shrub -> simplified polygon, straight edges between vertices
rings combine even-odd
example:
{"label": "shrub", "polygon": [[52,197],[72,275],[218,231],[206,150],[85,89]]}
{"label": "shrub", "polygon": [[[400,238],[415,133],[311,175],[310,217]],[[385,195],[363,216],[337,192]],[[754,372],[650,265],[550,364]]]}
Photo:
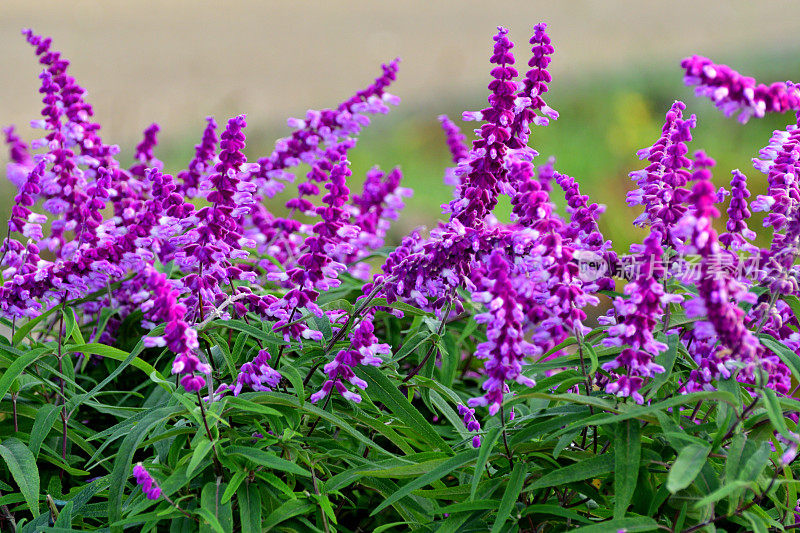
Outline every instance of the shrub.
{"label": "shrub", "polygon": [[[254,164],[244,156],[246,117],[231,117],[221,131],[211,117],[185,170],[166,175],[155,153],[158,125],[146,129],[130,169],[119,165],[119,148],[104,142],[80,87],[49,39],[24,31],[41,64],[42,119],[31,123],[45,134],[29,146],[8,128],[9,178],[18,189],[2,252],[1,308],[7,333],[0,344],[2,494],[0,521],[18,531],[101,529],[239,531],[517,531],[780,530],[796,527],[798,498],[793,466],[800,437],[797,432],[800,331],[796,257],[800,238],[800,131],[794,123],[774,134],[753,165],[768,178],[768,193],[748,203],[747,177],[734,169],[728,190],[713,185],[713,160],[700,150],[688,155],[695,119],[678,100],[669,108],[660,138],[638,153],[643,162],[627,201],[644,209],[634,223],[650,233],[626,255],[616,253],[597,227],[603,208],[580,193],[578,180],[556,171],[553,158],[535,166],[530,127],[543,127],[559,115],[546,104],[552,48],[544,23],[534,27],[529,68],[519,82],[507,29],[495,34],[488,108],[463,115],[480,123],[471,146],[448,117],[440,117],[455,164],[445,175],[455,194],[442,208],[446,219],[428,232],[415,230],[397,246],[385,246],[386,232],[409,194],[399,170],[368,172],[362,192],[351,195],[347,155],[371,114],[388,112],[398,61],[384,65],[380,78],[339,105],[288,121],[294,132]],[[682,62],[687,83],[739,120],[800,109],[800,91],[790,82],[765,86],[697,55]],[[264,206],[303,174],[281,217]],[[751,210],[763,212],[771,248],[757,248]],[[499,221],[492,213],[501,194],[511,197],[512,221]],[[728,195],[727,221],[721,234],[713,226]],[[557,214],[550,198],[564,193],[568,212]]]}

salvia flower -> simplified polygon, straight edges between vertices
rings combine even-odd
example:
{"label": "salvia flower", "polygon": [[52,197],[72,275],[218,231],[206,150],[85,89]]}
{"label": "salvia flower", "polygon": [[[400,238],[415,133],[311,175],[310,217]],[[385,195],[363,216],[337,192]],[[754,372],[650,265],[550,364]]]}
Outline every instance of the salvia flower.
{"label": "salvia flower", "polygon": [[648,160],[649,164],[645,169],[630,173],[630,177],[636,181],[639,188],[628,193],[627,199],[628,205],[644,205],[645,211],[633,222],[637,225],[648,225],[659,231],[667,243],[672,241],[671,230],[687,209],[685,204],[689,195],[689,190],[685,187],[690,176],[691,160],[686,157],[688,150],[686,143],[692,140],[691,129],[695,127],[696,119],[694,115],[687,119],[683,118],[684,103],[676,100],[667,113],[661,136],[653,145],[638,152],[639,158]]}
{"label": "salvia flower", "polygon": [[664,305],[683,302],[682,296],[666,294],[660,280],[664,276],[663,253],[660,233],[654,229],[645,240],[636,259],[637,277],[627,284],[624,290],[627,298],[617,297],[614,303],[617,316],[616,324],[607,330],[609,337],[602,342],[608,346],[623,346],[622,352],[613,360],[603,365],[603,370],[610,371],[622,368],[627,369],[627,379],[608,382],[606,392],[622,396],[632,396],[637,403],[643,403],[644,399],[638,391],[646,377],[652,377],[665,369],[654,362],[654,358],[666,349],[666,345],[654,339],[654,332],[664,313]]}
{"label": "salvia flower", "polygon": [[5,143],[8,147],[9,151],[9,160],[6,173],[7,177],[17,188],[21,187],[27,175],[34,165],[34,161],[27,144],[20,139],[16,134],[13,125],[3,129]]}
{"label": "salvia flower", "polygon": [[737,250],[746,245],[748,241],[752,241],[756,236],[755,232],[748,228],[747,221],[750,218],[751,214],[748,208],[747,199],[751,195],[747,187],[747,177],[737,169],[732,171],[731,190],[731,197],[729,206],[727,210],[728,218],[726,225],[727,231],[719,236],[719,240],[725,247]]}
{"label": "salvia flower", "polygon": [[159,169],[163,169],[163,163],[154,156],[154,148],[158,145],[157,135],[160,131],[160,127],[157,123],[153,123],[143,131],[143,139],[136,147],[136,151],[134,158],[137,162],[128,170],[132,175],[142,177],[146,169],[150,167],[154,167]]}
{"label": "salvia flower", "polygon": [[744,76],[726,65],[713,63],[713,61],[705,57],[694,55],[683,60],[680,65],[685,71],[684,81],[688,85],[696,85],[696,95],[708,97],[728,117],[738,112],[738,121],[746,122],[753,116],[760,118],[771,112],[779,113],[800,109],[800,89],[790,82],[778,82],[768,85],[758,83],[751,77]]}
{"label": "salvia flower", "polygon": [[517,299],[517,294],[513,284],[509,278],[510,265],[501,251],[496,250],[488,258],[488,274],[483,280],[484,290],[473,292],[473,299],[486,305],[487,311],[474,317],[476,321],[487,325],[487,341],[477,347],[475,357],[485,360],[484,369],[488,377],[481,387],[487,392],[481,397],[470,399],[468,403],[472,407],[479,405],[488,406],[490,415],[494,415],[502,405],[504,393],[508,391],[507,381],[515,381],[530,387],[534,386],[535,382],[522,374],[522,360],[537,353],[536,348],[525,340],[523,329],[523,310]]}
{"label": "salvia flower", "polygon": [[515,118],[515,92],[518,86],[514,80],[518,73],[514,66],[514,57],[511,51],[514,45],[508,38],[508,29],[498,26],[498,32],[494,37],[494,52],[489,61],[497,66],[490,71],[493,78],[488,87],[491,93],[488,99],[490,106],[476,113],[464,113],[464,119],[485,120],[479,131],[479,138],[474,142],[469,157],[462,160],[456,172],[461,176],[461,190],[459,196],[445,208],[451,215],[451,219],[458,219],[462,225],[470,227],[481,222],[496,206],[501,185],[506,181],[506,171],[503,164],[507,141],[511,138],[511,125]]}
{"label": "salvia flower", "polygon": [[320,390],[310,396],[309,400],[314,403],[330,394],[334,388],[346,399],[358,403],[362,400],[358,393],[349,390],[345,384],[347,382],[362,390],[366,389],[367,383],[356,375],[353,369],[360,365],[380,366],[383,361],[379,356],[391,354],[391,349],[387,344],[379,343],[377,338],[374,334],[374,327],[371,319],[363,319],[353,330],[350,337],[351,345],[349,349],[339,351],[333,360],[324,366],[324,371],[328,377]]}
{"label": "salvia flower", "polygon": [[[479,432],[481,428],[480,424],[475,416],[475,409],[459,404],[458,407],[458,414],[463,417],[464,427],[470,432]],[[479,448],[481,444],[481,438],[479,434],[472,437],[472,446],[475,448]]]}
{"label": "salvia flower", "polygon": [[520,109],[516,114],[512,128],[512,132],[509,147],[513,149],[523,148],[527,145],[530,132],[529,125],[533,124],[543,126],[547,125],[550,119],[554,120],[558,119],[558,113],[547,105],[543,99],[543,95],[548,91],[548,84],[552,78],[547,68],[551,61],[551,55],[555,52],[550,39],[546,32],[547,23],[540,23],[534,26],[534,32],[529,42],[532,46],[532,57],[527,64],[532,68],[526,72],[521,88],[517,95],[516,105]]}
{"label": "salvia flower", "polygon": [[466,137],[461,131],[456,124],[445,115],[440,115],[438,119],[446,136],[446,141],[452,157],[453,163],[457,164],[468,155],[469,150],[466,144]]}
{"label": "salvia flower", "polygon": [[161,496],[161,489],[157,484],[148,471],[143,467],[141,463],[137,463],[133,469],[133,475],[138,485],[140,485],[142,490],[148,499],[155,500]]}
{"label": "salvia flower", "polygon": [[[695,156],[695,171],[691,177],[695,181],[689,201],[692,208],[680,222],[678,231],[685,240],[684,252],[698,254],[701,259],[699,277],[697,283],[698,295],[686,304],[687,315],[706,318],[695,325],[695,335],[701,338],[716,337],[720,345],[705,356],[718,359],[727,357],[744,365],[746,377],[752,377],[763,357],[763,349],[755,336],[744,324],[744,311],[735,303],[750,298],[743,286],[732,277],[713,275],[714,264],[721,252],[716,231],[712,226],[712,219],[720,214],[715,205],[716,197],[709,169],[715,162],[699,151]],[[721,373],[725,370],[718,365],[712,365]]]}
{"label": "salvia flower", "polygon": [[212,116],[206,117],[207,124],[202,136],[201,142],[195,146],[195,155],[188,165],[188,169],[178,173],[176,177],[181,184],[181,190],[187,197],[191,198],[197,195],[199,186],[206,173],[212,170],[218,139],[216,133],[217,124]]}
{"label": "salvia flower", "polygon": [[256,391],[267,391],[272,390],[277,386],[281,379],[280,373],[271,367],[268,362],[271,358],[269,351],[261,349],[253,360],[242,365],[233,391],[234,397],[241,393],[242,388],[246,385]]}

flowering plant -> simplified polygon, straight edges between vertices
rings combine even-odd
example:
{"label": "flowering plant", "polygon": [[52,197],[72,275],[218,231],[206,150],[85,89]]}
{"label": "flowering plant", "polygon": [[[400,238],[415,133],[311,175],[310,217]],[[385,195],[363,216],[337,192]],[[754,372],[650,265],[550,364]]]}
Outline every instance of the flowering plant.
{"label": "flowering plant", "polygon": [[[624,256],[599,229],[604,208],[582,193],[577,179],[560,172],[530,146],[534,131],[559,118],[546,101],[553,48],[544,23],[533,27],[528,70],[520,77],[508,31],[501,26],[494,37],[487,108],[463,113],[463,119],[479,122],[472,144],[451,119],[439,117],[454,164],[444,175],[454,192],[435,228],[414,230],[397,246],[386,247],[387,232],[410,194],[398,169],[368,171],[361,191],[354,192],[348,154],[371,117],[399,102],[388,90],[398,71],[398,60],[388,63],[375,81],[337,106],[287,121],[293,132],[264,157],[248,162],[244,114],[219,124],[209,116],[194,157],[184,169],[170,175],[156,156],[158,124],[146,129],[129,168],[118,162],[119,147],[104,142],[84,92],[49,39],[24,31],[41,64],[42,118],[30,123],[44,134],[28,145],[8,127],[9,179],[17,189],[1,254],[0,312],[6,333],[0,340],[0,458],[0,521],[17,531],[87,529],[186,530],[243,531],[419,530],[424,531],[611,531],[786,530],[800,525],[796,476],[800,375],[800,307],[797,256],[800,246],[800,120],[775,133],[753,162],[766,177],[766,194],[751,198],[746,174],[735,169],[729,184],[714,185],[714,159],[689,147],[697,118],[678,100],[668,109],[660,137],[638,154],[645,167],[633,173],[628,203],[644,210],[632,223],[650,232]],[[739,120],[800,109],[800,89],[790,82],[764,85],[700,56],[683,60],[687,83]],[[771,244],[761,249],[751,212],[762,212]],[[512,217],[503,221],[494,213],[502,195],[509,197]],[[282,216],[266,207],[280,192],[288,195]],[[715,226],[727,201],[725,232]],[[567,209],[560,213],[553,201],[563,194]]]}

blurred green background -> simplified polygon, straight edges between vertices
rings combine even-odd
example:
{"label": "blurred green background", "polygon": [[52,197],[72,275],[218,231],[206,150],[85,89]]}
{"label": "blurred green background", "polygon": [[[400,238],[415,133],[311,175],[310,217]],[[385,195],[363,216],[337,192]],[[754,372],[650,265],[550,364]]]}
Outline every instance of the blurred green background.
{"label": "blurred green background", "polygon": [[[480,109],[485,103],[492,38],[496,24],[509,25],[519,68],[524,72],[529,55],[528,40],[533,24],[546,20],[555,48],[548,104],[562,115],[548,127],[535,129],[531,143],[540,153],[540,161],[556,155],[556,169],[577,177],[584,193],[608,208],[600,226],[620,251],[643,236],[630,222],[640,212],[625,205],[625,193],[633,187],[627,173],[642,166],[634,153],[659,137],[664,114],[674,99],[683,99],[699,119],[690,150],[703,149],[716,159],[715,183],[726,186],[734,167],[747,173],[756,194],[764,190],[764,177],[752,168],[751,159],[767,142],[771,132],[795,120],[790,114],[752,121],[745,126],[725,117],[683,85],[679,60],[692,53],[708,55],[764,82],[800,78],[800,8],[794,2],[675,2],[658,6],[629,1],[508,2],[495,6],[479,2],[404,3],[326,2],[128,2],[106,3],[5,0],[0,7],[0,124],[16,123],[26,140],[34,135],[25,126],[40,110],[36,61],[18,31],[27,25],[54,38],[55,47],[72,61],[71,73],[88,89],[105,141],[122,145],[122,162],[129,162],[142,129],[154,120],[163,126],[157,155],[173,173],[188,164],[208,114],[221,123],[233,113],[248,113],[248,157],[252,160],[269,153],[275,139],[288,133],[284,118],[304,115],[305,109],[333,106],[379,74],[379,64],[397,55],[404,59],[394,92],[404,100],[389,116],[376,118],[352,153],[353,189],[358,187],[367,169],[376,164],[387,170],[398,164],[415,192],[393,234],[395,239],[413,227],[434,224],[451,192],[441,181],[450,157],[436,117],[445,112],[471,134],[474,123],[460,123],[461,111]],[[0,214],[7,219],[14,191],[6,183],[0,187]],[[507,201],[499,207],[507,217]]]}

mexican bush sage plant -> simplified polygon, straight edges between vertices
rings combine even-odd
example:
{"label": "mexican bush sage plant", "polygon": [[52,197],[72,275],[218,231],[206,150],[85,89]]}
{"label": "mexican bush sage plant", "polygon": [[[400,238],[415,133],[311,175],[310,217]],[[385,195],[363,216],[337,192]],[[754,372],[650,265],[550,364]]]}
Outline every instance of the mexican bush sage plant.
{"label": "mexican bush sage plant", "polygon": [[[537,24],[522,55],[502,26],[493,37],[486,108],[462,114],[478,125],[469,137],[448,116],[439,117],[454,165],[443,172],[454,196],[442,199],[442,219],[432,227],[415,229],[394,246],[386,236],[409,194],[399,169],[370,169],[357,189],[348,158],[361,130],[400,101],[389,92],[398,72],[398,60],[386,64],[376,80],[340,104],[287,120],[292,132],[263,157],[247,158],[247,117],[199,120],[195,154],[184,169],[166,169],[158,157],[158,124],[148,126],[128,168],[119,162],[120,148],[104,140],[85,93],[49,39],[24,30],[40,64],[41,118],[31,121],[40,136],[27,144],[13,127],[3,130],[10,157],[6,175],[16,190],[2,250],[0,369],[0,520],[3,530],[218,531],[709,531],[789,530],[800,526],[797,471],[800,364],[800,292],[797,261],[800,244],[800,118],[774,134],[753,160],[755,172],[719,172],[712,157],[690,144],[698,118],[679,100],[666,109],[663,129],[642,151],[627,202],[642,209],[632,223],[648,233],[628,251],[616,250],[600,229],[604,207],[581,192],[580,181],[535,151],[536,132],[560,116],[546,102],[552,79],[548,69],[555,52],[545,24]],[[739,121],[800,110],[800,89],[790,81],[767,85],[695,55],[682,61],[686,83]],[[495,212],[502,195],[508,197],[512,217],[504,220]],[[767,193],[753,197],[747,187],[760,182]]]}

